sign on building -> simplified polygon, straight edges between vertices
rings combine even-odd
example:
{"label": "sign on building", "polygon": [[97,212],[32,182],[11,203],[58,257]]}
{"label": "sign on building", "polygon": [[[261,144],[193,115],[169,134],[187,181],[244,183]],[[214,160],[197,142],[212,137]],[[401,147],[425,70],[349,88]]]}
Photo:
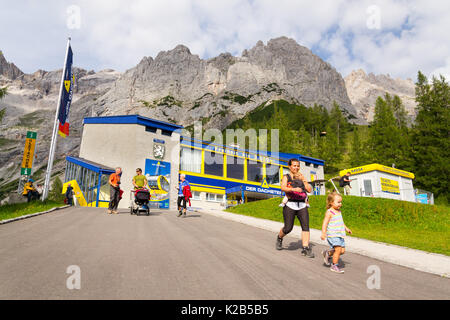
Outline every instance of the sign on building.
{"label": "sign on building", "polygon": [[382,192],[385,192],[395,194],[400,194],[400,190],[398,181],[385,178],[381,177],[380,179],[381,183],[381,188]]}

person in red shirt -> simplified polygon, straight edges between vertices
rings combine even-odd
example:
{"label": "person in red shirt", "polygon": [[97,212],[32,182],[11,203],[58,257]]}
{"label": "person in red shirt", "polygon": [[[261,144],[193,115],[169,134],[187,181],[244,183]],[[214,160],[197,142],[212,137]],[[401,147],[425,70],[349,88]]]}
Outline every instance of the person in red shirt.
{"label": "person in red shirt", "polygon": [[118,214],[117,210],[118,204],[120,200],[120,179],[122,171],[120,167],[115,168],[115,173],[111,174],[109,179],[110,189],[110,200],[108,210],[108,214]]}

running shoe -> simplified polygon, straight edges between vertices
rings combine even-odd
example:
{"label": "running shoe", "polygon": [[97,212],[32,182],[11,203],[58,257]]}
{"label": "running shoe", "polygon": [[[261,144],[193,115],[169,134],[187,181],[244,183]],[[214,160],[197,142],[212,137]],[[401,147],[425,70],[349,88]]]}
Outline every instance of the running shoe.
{"label": "running shoe", "polygon": [[179,217],[182,215],[182,211],[179,211],[179,214],[176,216]]}
{"label": "running shoe", "polygon": [[331,271],[333,272],[340,273],[344,273],[344,270],[338,267],[338,265],[332,264],[330,268]]}
{"label": "running shoe", "polygon": [[331,265],[330,258],[331,258],[328,253],[328,250],[323,250],[322,253],[324,259],[324,263],[326,266],[330,266]]}
{"label": "running shoe", "polygon": [[277,235],[276,248],[278,250],[282,250],[282,241],[284,240]]}
{"label": "running shoe", "polygon": [[305,248],[304,247],[305,253],[304,255],[309,257],[310,258],[314,258],[315,256],[313,252],[312,253],[312,249],[311,246],[309,246]]}

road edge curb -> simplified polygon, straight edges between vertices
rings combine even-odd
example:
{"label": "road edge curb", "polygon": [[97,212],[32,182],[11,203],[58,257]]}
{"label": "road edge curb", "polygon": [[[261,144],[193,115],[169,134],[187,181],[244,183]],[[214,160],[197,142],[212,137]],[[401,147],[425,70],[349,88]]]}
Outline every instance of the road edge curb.
{"label": "road edge curb", "polygon": [[[450,257],[441,254],[433,253],[411,248],[355,237],[347,237],[349,242],[346,251],[358,254],[389,263],[405,267],[419,271],[437,275],[446,278],[450,278]],[[266,219],[242,215],[220,210],[203,210],[198,211],[228,220],[233,221],[269,231],[278,232],[283,223]],[[315,244],[324,245],[320,238],[321,231],[316,229],[310,228],[310,241]],[[435,264],[438,259],[437,268],[424,263],[423,261],[429,261],[430,258],[435,259]],[[403,254],[418,256],[415,263],[410,257],[404,258],[399,257]],[[295,225],[293,231],[297,232],[301,232],[301,228]],[[383,249],[387,251],[382,254],[377,253],[377,249]],[[448,270],[444,267],[448,265]]]}
{"label": "road edge curb", "polygon": [[19,217],[3,220],[0,221],[0,225],[1,225],[17,221],[26,219],[44,214],[52,212],[58,210],[64,209],[71,206],[67,205],[65,206],[59,207],[55,207],[46,211],[24,215]]}

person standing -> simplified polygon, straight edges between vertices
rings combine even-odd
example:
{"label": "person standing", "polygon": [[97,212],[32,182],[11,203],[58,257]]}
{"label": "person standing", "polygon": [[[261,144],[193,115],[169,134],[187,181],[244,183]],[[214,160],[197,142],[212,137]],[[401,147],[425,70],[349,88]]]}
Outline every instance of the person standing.
{"label": "person standing", "polygon": [[69,183],[67,187],[67,189],[65,195],[67,200],[67,204],[71,206],[73,206],[73,197],[74,191],[73,193],[73,188],[70,183]]}
{"label": "person standing", "polygon": [[[185,179],[185,174],[181,174],[180,177],[180,182],[178,188],[178,197],[177,201],[178,213],[179,211],[178,217],[180,217],[183,213],[183,217],[186,217],[186,198],[183,192],[183,188],[186,186],[190,186],[189,182]],[[184,203],[183,204],[183,205],[180,204]]]}
{"label": "person standing", "polygon": [[[330,266],[331,264],[330,270],[337,273],[344,273],[344,271],[338,267],[339,256],[345,253],[345,242],[344,238],[347,232],[352,235],[352,232],[344,223],[341,211],[342,201],[342,196],[335,192],[328,194],[327,201],[327,210],[323,221],[321,239],[324,240],[326,239],[332,250],[326,250],[322,251],[325,265]],[[332,259],[332,264],[330,263],[330,259]]]}
{"label": "person standing", "polygon": [[351,173],[349,172],[348,172],[340,179],[340,183],[339,183],[341,187],[344,187],[344,194],[346,195],[350,195],[350,188],[351,190],[350,181],[350,177]]}
{"label": "person standing", "polygon": [[110,200],[108,210],[108,214],[118,214],[117,210],[118,204],[120,200],[120,183],[121,175],[122,171],[120,167],[115,168],[115,173],[111,174],[109,179],[110,189]]}
{"label": "person standing", "polygon": [[148,188],[148,182],[146,177],[142,174],[142,170],[141,168],[137,168],[136,171],[136,176],[133,177],[132,182],[133,185],[136,191],[136,189]]}
{"label": "person standing", "polygon": [[[299,218],[302,230],[302,249],[301,254],[314,259],[314,254],[309,243],[310,238],[309,223],[309,214],[306,201],[307,197],[305,192],[311,192],[312,188],[303,175],[299,172],[300,168],[300,161],[297,159],[290,159],[288,163],[290,172],[282,177],[281,190],[285,192],[288,198],[287,202],[283,209],[284,226],[278,233],[276,243],[276,250],[282,250],[282,241],[283,237],[291,232],[293,228],[295,217]],[[293,192],[300,193],[305,193],[305,196],[303,200],[298,200],[299,198],[294,197]]]}

